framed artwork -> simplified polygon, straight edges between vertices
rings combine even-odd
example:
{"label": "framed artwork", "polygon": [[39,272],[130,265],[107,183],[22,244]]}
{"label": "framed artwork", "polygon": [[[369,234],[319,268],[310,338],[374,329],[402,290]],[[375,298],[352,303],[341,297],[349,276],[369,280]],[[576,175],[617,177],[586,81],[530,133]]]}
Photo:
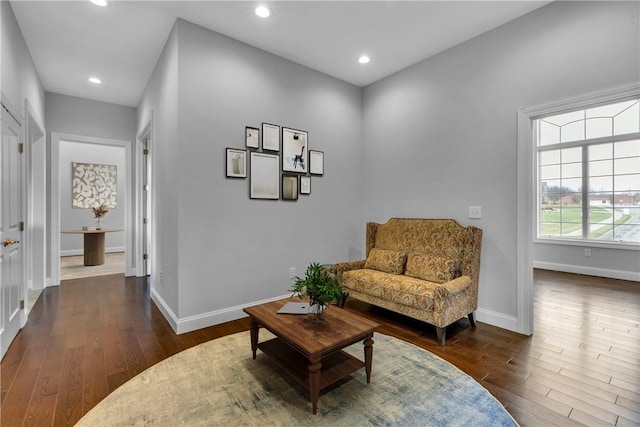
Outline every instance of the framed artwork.
{"label": "framed artwork", "polygon": [[259,130],[258,128],[248,127],[249,126],[245,127],[245,143],[247,148],[254,148],[258,149],[259,147]]}
{"label": "framed artwork", "polygon": [[282,200],[290,200],[294,201],[298,199],[298,175],[290,174],[282,174]]}
{"label": "framed artwork", "polygon": [[311,194],[311,177],[309,176],[300,176],[300,194],[302,195],[306,195]]}
{"label": "framed artwork", "polygon": [[116,208],[117,204],[117,165],[112,165],[72,162],[72,180],[71,184],[72,194],[72,208],[89,209],[97,206],[103,204],[110,209]]}
{"label": "framed artwork", "polygon": [[279,190],[280,186],[279,179],[279,156],[252,151],[250,154],[250,199],[268,199],[279,200]]}
{"label": "framed artwork", "polygon": [[310,173],[314,175],[324,175],[324,153],[320,151],[316,151],[310,150],[309,153],[309,163]]}
{"label": "framed artwork", "polygon": [[242,150],[230,148],[226,148],[226,177],[231,178],[247,178],[247,161],[246,150]]}
{"label": "framed artwork", "polygon": [[262,146],[263,150],[276,151],[280,151],[280,126],[266,123],[262,123]]}
{"label": "framed artwork", "polygon": [[307,173],[308,169],[307,155],[308,147],[308,132],[287,128],[283,128],[282,133],[282,151],[283,171],[294,172]]}

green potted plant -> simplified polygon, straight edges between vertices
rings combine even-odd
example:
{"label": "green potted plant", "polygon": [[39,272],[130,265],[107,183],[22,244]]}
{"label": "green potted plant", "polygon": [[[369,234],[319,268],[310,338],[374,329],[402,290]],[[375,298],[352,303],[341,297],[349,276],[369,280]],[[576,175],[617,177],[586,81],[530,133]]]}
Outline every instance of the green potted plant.
{"label": "green potted plant", "polygon": [[309,265],[306,271],[304,279],[296,276],[291,292],[302,299],[308,297],[311,310],[314,314],[321,315],[326,306],[335,300],[339,300],[343,297],[343,292],[341,284],[341,279],[320,264],[314,262]]}

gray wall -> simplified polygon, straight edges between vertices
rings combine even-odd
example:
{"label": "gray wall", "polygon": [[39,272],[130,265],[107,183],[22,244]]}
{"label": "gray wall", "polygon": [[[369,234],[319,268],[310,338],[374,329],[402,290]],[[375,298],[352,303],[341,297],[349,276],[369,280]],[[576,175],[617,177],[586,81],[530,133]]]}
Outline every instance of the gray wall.
{"label": "gray wall", "polygon": [[20,116],[24,118],[25,99],[29,100],[39,121],[43,123],[45,118],[44,107],[44,90],[10,4],[8,1],[0,1],[0,7],[1,23],[0,27],[1,35],[1,44],[0,48],[1,60],[1,72],[0,89]]}
{"label": "gray wall", "polygon": [[141,132],[150,119],[153,123],[150,156],[152,167],[152,202],[150,223],[153,237],[152,246],[149,253],[151,264],[152,297],[163,310],[166,303],[165,316],[178,313],[178,267],[179,255],[177,247],[179,222],[178,210],[179,196],[179,187],[178,176],[180,168],[178,161],[178,48],[177,28],[174,26],[143,95],[137,110],[137,127]]}
{"label": "gray wall", "polygon": [[[488,321],[516,316],[516,113],[520,108],[538,105],[639,82],[639,27],[637,2],[556,2],[367,87],[364,91],[364,160],[366,220],[384,221],[390,216],[429,217],[449,217],[484,229],[480,282],[479,319]],[[482,220],[468,220],[469,205],[482,205]]]}
{"label": "gray wall", "polygon": [[[127,194],[126,183],[126,159],[124,147],[107,146],[67,141],[60,141],[59,165],[60,201],[60,229],[80,229],[84,226],[95,226],[95,222],[92,212],[88,209],[72,208],[72,190],[71,186],[72,170],[72,162],[114,165],[117,167],[117,206],[109,210],[108,214],[102,219],[102,227],[107,228],[124,228],[126,211],[125,202]],[[60,243],[61,256],[84,254],[83,235],[61,234]],[[105,245],[107,252],[120,252],[125,250],[125,232],[120,232],[106,233]]]}
{"label": "gray wall", "polygon": [[[289,288],[288,269],[294,266],[300,276],[311,261],[332,262],[360,256],[364,226],[362,222],[361,90],[353,86],[185,21],[178,21],[175,29],[178,54],[178,122],[177,138],[172,140],[174,129],[157,130],[154,141],[154,168],[180,171],[168,187],[158,189],[158,205],[171,203],[174,208],[168,212],[159,206],[163,216],[157,236],[163,240],[168,232],[178,240],[159,242],[160,261],[156,268],[163,271],[164,285],[179,290],[178,308],[171,307],[178,317],[203,316],[215,319],[219,311],[286,294]],[[263,121],[309,131],[309,148],[325,152],[325,176],[312,178],[312,194],[295,202],[249,200],[249,180],[225,179],[225,147],[244,148],[244,126],[259,126]],[[139,119],[154,109],[154,127],[165,121],[158,110],[163,108],[163,103],[147,101],[170,91],[171,81],[161,88],[161,75],[172,75],[171,67],[176,65],[161,60],[139,109]]]}
{"label": "gray wall", "polygon": [[[133,145],[136,135],[136,109],[130,107],[53,93],[47,91],[45,101],[45,126],[47,130],[49,141],[52,132],[94,138],[123,141],[128,141]],[[92,225],[85,221],[81,221],[76,212],[65,212],[69,205],[64,196],[64,185],[68,183],[68,163],[71,158],[78,159],[73,156],[64,159],[61,154],[59,163],[61,200],[60,205],[61,210],[60,215],[61,225],[60,229],[73,228],[83,225]],[[124,217],[125,195],[127,196],[126,203],[130,208],[135,205],[133,197],[135,193],[133,188],[124,189],[126,178],[126,168],[124,164],[118,168],[118,181],[122,180],[123,189],[122,196],[118,196],[120,209],[115,216],[110,212],[105,219],[105,225],[111,224],[124,228],[125,222]],[[124,247],[125,232],[108,234],[106,246],[114,249]],[[74,249],[71,242],[78,242],[69,236],[61,235],[60,239],[62,251],[69,251]],[[100,159],[98,152],[104,148],[94,144],[89,148],[85,148],[82,153],[93,152],[87,158]],[[133,253],[127,255],[127,270],[133,263]],[[134,209],[129,209],[128,214],[132,225],[134,218]],[[46,275],[51,276],[50,256]],[[110,152],[110,147],[106,146],[104,152]],[[51,215],[49,211],[47,217],[50,221]],[[104,163],[99,160],[91,163]],[[51,188],[48,188],[48,194],[51,195]],[[47,166],[51,167],[49,157]],[[79,144],[72,146],[80,149]],[[47,253],[52,254],[51,247]],[[47,228],[51,231],[51,223]],[[47,206],[51,206],[50,201]]]}
{"label": "gray wall", "polygon": [[47,92],[45,101],[46,127],[48,132],[64,133],[77,135],[134,142],[136,135],[136,108]]}
{"label": "gray wall", "polygon": [[[538,268],[582,274],[640,281],[640,253],[634,249],[621,250],[596,246],[598,244],[583,246],[571,246],[546,243],[534,243],[534,267]],[[589,248],[592,256],[585,256],[585,248]]]}

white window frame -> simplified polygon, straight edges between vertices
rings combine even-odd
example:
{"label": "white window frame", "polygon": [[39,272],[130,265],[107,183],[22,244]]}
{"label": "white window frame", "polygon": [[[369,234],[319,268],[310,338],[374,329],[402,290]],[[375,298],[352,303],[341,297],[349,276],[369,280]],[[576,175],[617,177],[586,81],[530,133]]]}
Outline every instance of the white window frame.
{"label": "white window frame", "polygon": [[[526,115],[532,131],[529,142],[532,150],[532,187],[531,191],[533,199],[531,203],[532,213],[532,235],[534,243],[539,243],[572,246],[597,247],[640,251],[640,243],[612,241],[582,238],[583,239],[539,238],[538,233],[539,222],[538,217],[539,213],[538,180],[538,150],[535,129],[535,121],[542,118],[558,114],[636,99],[640,96],[640,91],[637,86],[603,93],[590,95],[576,99],[531,109],[522,110],[521,114]],[[554,148],[568,148],[608,142],[640,139],[640,132],[635,133],[595,139],[555,144],[551,146],[544,146],[544,150]],[[585,210],[588,210],[589,206],[583,203],[583,217],[586,218]]]}

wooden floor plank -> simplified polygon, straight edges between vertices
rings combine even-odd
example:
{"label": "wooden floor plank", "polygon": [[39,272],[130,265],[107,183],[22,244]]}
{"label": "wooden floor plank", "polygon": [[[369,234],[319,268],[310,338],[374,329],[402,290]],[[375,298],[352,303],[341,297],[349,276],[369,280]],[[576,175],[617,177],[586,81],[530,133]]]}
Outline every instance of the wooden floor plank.
{"label": "wooden floor plank", "polygon": [[88,330],[86,333],[83,367],[84,371],[83,380],[83,389],[82,410],[83,414],[92,408],[109,394],[109,387],[107,379],[105,361],[105,357],[102,330]]}
{"label": "wooden floor plank", "polygon": [[[473,329],[466,318],[447,328],[447,346],[438,346],[434,326],[351,299],[344,308],[375,320],[382,325],[380,331],[419,346],[447,360],[474,378],[495,396],[522,426],[639,425],[640,378],[640,285],[633,282],[538,270],[534,274],[534,336],[527,337],[479,322]],[[104,397],[142,370],[178,352],[206,341],[249,329],[247,318],[179,335],[175,334],[149,296],[149,286],[147,280],[112,276],[71,280],[45,290],[31,312],[26,326],[21,330],[0,364],[2,408],[0,422],[2,426],[72,425]]]}
{"label": "wooden floor plank", "polygon": [[62,378],[59,390],[54,419],[54,425],[61,426],[70,426],[75,424],[83,415],[83,407],[82,403],[83,395],[83,379],[86,374],[83,369],[84,361],[84,347],[75,347],[65,350],[65,360],[63,369],[61,375]]}

